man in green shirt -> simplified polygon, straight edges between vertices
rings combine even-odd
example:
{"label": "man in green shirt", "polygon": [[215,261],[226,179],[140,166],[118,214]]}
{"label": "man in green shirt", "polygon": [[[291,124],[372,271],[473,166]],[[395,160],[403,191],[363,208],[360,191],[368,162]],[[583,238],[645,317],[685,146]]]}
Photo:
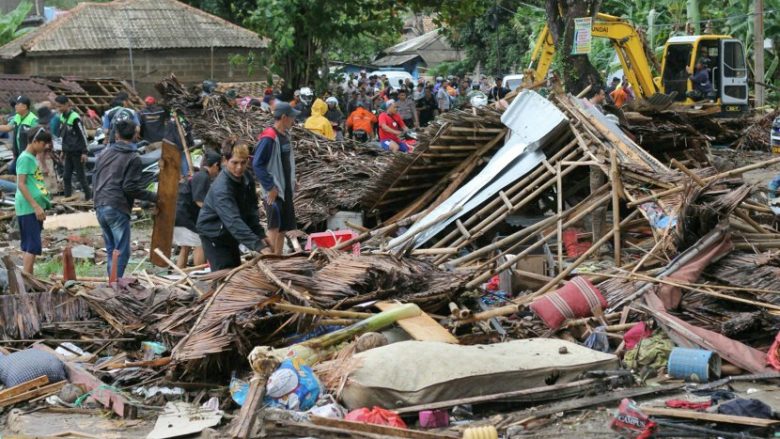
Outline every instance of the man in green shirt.
{"label": "man in green shirt", "polygon": [[17,97],[15,108],[16,113],[7,125],[0,125],[0,132],[8,132],[13,131],[13,152],[14,160],[9,167],[10,174],[15,174],[15,168],[16,160],[25,149],[28,143],[29,132],[34,126],[38,125],[38,117],[30,110],[31,106],[31,102],[29,98],[23,95]]}
{"label": "man in green shirt", "polygon": [[41,233],[46,215],[44,210],[51,206],[48,192],[40,169],[37,163],[36,155],[44,151],[46,147],[52,143],[52,136],[42,127],[37,127],[30,137],[25,149],[19,156],[16,163],[17,179],[17,192],[15,198],[15,211],[19,223],[21,239],[21,248],[24,253],[23,258],[23,268],[26,273],[33,274],[33,269],[36,256],[42,253]]}

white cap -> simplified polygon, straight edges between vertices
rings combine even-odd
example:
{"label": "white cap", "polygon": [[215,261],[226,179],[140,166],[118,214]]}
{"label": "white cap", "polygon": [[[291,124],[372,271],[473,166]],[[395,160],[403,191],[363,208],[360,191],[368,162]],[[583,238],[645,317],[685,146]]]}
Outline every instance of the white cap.
{"label": "white cap", "polygon": [[326,101],[327,104],[331,104],[338,105],[338,101],[336,97],[331,96],[327,98]]}

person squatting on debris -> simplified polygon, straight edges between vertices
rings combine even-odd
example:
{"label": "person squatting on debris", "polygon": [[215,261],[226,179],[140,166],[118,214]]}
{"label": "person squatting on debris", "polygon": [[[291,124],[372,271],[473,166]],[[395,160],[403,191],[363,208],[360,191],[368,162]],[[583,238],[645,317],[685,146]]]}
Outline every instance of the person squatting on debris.
{"label": "person squatting on debris", "polygon": [[12,151],[14,159],[8,167],[10,175],[16,174],[15,168],[16,162],[19,156],[27,147],[29,131],[38,124],[38,117],[30,110],[31,106],[31,102],[29,98],[23,95],[17,97],[15,101],[15,113],[7,125],[0,126],[0,132],[13,132],[13,146]]}
{"label": "person squatting on debris", "polygon": [[199,213],[196,225],[204,253],[212,271],[238,267],[241,263],[240,243],[249,250],[258,252],[266,247],[265,232],[259,222],[259,209],[254,179],[251,172],[247,172],[249,153],[248,147],[242,143],[224,151],[222,169],[211,185]]}
{"label": "person squatting on debris", "polygon": [[117,278],[121,278],[129,260],[131,249],[130,245],[131,241],[130,215],[135,199],[156,202],[158,195],[145,189],[142,180],[142,164],[136,145],[133,141],[137,131],[137,127],[133,112],[127,109],[121,109],[114,114],[112,123],[117,137],[97,158],[93,179],[94,193],[94,202],[98,221],[102,230],[107,254],[107,272],[111,277],[113,260],[112,256],[115,249],[120,252],[116,267]]}
{"label": "person squatting on debris", "polygon": [[364,101],[360,100],[356,102],[356,108],[349,116],[346,121],[347,129],[353,139],[362,142],[367,142],[373,138],[374,126],[377,122],[377,117],[367,109]]}
{"label": "person squatting on debris", "polygon": [[311,108],[311,116],[307,118],[305,123],[304,128],[310,131],[323,136],[330,140],[335,140],[335,134],[329,120],[325,117],[328,107],[326,103],[321,99],[317,98],[314,102]]}
{"label": "person squatting on debris", "polygon": [[193,266],[203,265],[206,261],[201,244],[201,240],[197,232],[196,224],[201,207],[202,207],[212,181],[216,178],[220,171],[221,155],[213,151],[207,151],[201,162],[200,170],[194,174],[191,178],[187,178],[179,184],[175,222],[173,233],[173,244],[181,247],[176,265],[182,268],[187,266],[190,250],[193,249]]}
{"label": "person squatting on debris", "polygon": [[260,183],[264,197],[263,201],[266,213],[269,242],[273,253],[278,255],[282,253],[284,241],[284,232],[296,230],[296,220],[293,201],[295,191],[296,173],[294,153],[288,132],[299,113],[287,103],[281,102],[276,105],[274,113],[274,125],[265,129],[256,148],[253,163],[253,169]]}
{"label": "person squatting on debris", "polygon": [[70,101],[67,96],[62,95],[55,97],[55,104],[59,113],[59,135],[62,140],[62,148],[64,164],[63,176],[65,197],[70,197],[72,193],[72,178],[74,171],[84,192],[85,200],[91,200],[91,192],[89,183],[85,173],[84,164],[87,160],[87,136],[79,114],[73,109]]}
{"label": "person squatting on debris", "polygon": [[405,153],[409,151],[408,145],[399,138],[406,132],[407,128],[397,111],[397,103],[392,100],[387,100],[386,105],[387,109],[385,113],[380,114],[378,119],[379,123],[379,134],[380,144],[383,149],[388,151],[395,152],[401,151]]}
{"label": "person squatting on debris", "polygon": [[42,253],[41,235],[46,214],[45,210],[52,206],[43,176],[37,162],[36,156],[52,143],[52,137],[41,125],[32,132],[28,143],[17,159],[16,167],[17,177],[17,192],[15,196],[15,211],[19,225],[21,244],[21,248],[23,252],[23,271],[29,274],[33,274],[35,258]]}

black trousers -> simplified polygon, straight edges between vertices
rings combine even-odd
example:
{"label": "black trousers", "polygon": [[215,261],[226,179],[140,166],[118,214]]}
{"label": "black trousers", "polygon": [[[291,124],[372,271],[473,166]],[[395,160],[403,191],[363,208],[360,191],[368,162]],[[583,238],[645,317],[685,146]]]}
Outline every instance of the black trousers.
{"label": "black trousers", "polygon": [[81,152],[64,152],[64,174],[63,178],[64,182],[64,188],[65,196],[68,197],[72,195],[72,175],[74,170],[87,200],[91,199],[91,192],[89,184],[85,174],[84,166],[81,160]]}
{"label": "black trousers", "polygon": [[241,263],[241,254],[239,248],[239,243],[230,235],[221,237],[217,239],[208,238],[200,235],[204,254],[210,266],[211,271],[216,271],[224,269],[238,267]]}

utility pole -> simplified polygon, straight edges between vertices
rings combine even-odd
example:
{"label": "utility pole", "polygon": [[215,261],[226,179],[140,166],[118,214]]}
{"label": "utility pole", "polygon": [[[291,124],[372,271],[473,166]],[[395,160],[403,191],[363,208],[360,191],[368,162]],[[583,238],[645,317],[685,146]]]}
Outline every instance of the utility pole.
{"label": "utility pole", "polygon": [[754,0],[754,43],[753,47],[754,55],[754,72],[755,94],[755,107],[757,108],[764,105],[764,58],[764,25],[763,20],[764,4],[764,0]]}

